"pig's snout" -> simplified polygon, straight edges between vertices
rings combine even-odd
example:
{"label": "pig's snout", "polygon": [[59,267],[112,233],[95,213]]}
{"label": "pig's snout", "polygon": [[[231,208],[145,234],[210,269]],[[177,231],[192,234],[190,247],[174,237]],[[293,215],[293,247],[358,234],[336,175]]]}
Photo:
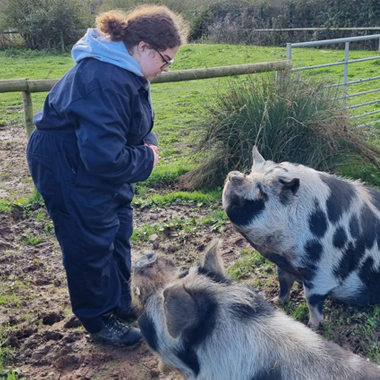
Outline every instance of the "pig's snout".
{"label": "pig's snout", "polygon": [[156,262],[157,258],[157,255],[154,253],[149,253],[140,258],[137,262],[135,262],[133,266],[137,269],[140,269],[151,265]]}

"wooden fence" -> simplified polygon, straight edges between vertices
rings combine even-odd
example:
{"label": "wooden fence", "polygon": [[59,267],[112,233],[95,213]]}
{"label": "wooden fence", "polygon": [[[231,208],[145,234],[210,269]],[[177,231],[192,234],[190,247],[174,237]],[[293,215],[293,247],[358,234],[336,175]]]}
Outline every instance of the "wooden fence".
{"label": "wooden fence", "polygon": [[[151,84],[170,82],[196,80],[239,75],[276,71],[277,72],[290,72],[292,66],[292,62],[288,60],[283,61],[265,62],[261,63],[237,65],[200,69],[185,70],[173,71],[164,73],[152,80]],[[22,79],[4,80],[0,80],[0,93],[11,92],[21,92],[22,94],[26,130],[28,138],[34,129],[33,118],[33,106],[31,94],[35,92],[45,92],[49,91],[59,79],[39,80],[29,80],[27,77]]]}

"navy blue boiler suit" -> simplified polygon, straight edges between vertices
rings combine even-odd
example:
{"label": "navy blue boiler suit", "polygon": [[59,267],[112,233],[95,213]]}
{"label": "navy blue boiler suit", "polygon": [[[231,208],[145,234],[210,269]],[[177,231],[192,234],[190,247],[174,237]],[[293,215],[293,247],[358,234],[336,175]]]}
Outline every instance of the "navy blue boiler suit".
{"label": "navy blue boiler suit", "polygon": [[35,116],[36,129],[31,135],[27,149],[27,157],[30,171],[36,187],[44,198],[47,209],[53,221],[56,235],[61,247],[73,312],[78,317],[89,332],[98,332],[102,327],[102,317],[118,309],[124,311],[128,310],[130,299],[129,281],[131,268],[130,239],[133,229],[133,222],[131,202],[134,194],[133,183],[147,179],[153,169],[154,157],[152,150],[143,143],[158,143],[151,130],[153,126],[153,116],[143,78],[117,66],[88,57],[75,65],[53,88],[46,99],[43,111]]}

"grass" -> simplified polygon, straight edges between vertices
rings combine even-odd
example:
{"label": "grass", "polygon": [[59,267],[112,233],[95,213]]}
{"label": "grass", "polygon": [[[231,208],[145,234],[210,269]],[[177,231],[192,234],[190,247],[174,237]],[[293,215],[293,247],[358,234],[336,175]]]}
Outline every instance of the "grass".
{"label": "grass", "polygon": [[[229,272],[232,278],[239,280],[246,279],[252,277],[257,270],[265,271],[268,275],[272,271],[275,266],[256,251],[252,250],[243,250],[242,253],[243,256],[242,259],[236,262],[229,268]],[[269,272],[267,268],[271,268]]]}
{"label": "grass", "polygon": [[133,203],[135,207],[144,208],[149,207],[150,209],[165,208],[181,204],[192,203],[192,211],[197,212],[202,206],[210,206],[210,215],[206,217],[201,217],[197,218],[193,217],[180,218],[176,217],[169,219],[160,220],[158,223],[146,223],[135,228],[132,237],[132,241],[136,242],[143,241],[148,241],[152,235],[167,235],[172,234],[175,230],[184,233],[196,234],[197,230],[200,226],[209,226],[211,231],[217,231],[221,232],[224,228],[224,225],[228,222],[226,214],[220,209],[213,211],[218,205],[221,198],[221,191],[217,191],[205,193],[198,191],[189,192],[183,191],[171,192],[165,194],[155,193],[151,195],[144,193],[135,197]]}
{"label": "grass", "polygon": [[20,301],[19,297],[17,295],[13,294],[0,293],[0,305],[17,305]]}
{"label": "grass", "polygon": [[196,232],[198,220],[194,218],[183,218],[175,217],[169,220],[165,218],[158,223],[153,224],[151,223],[146,223],[139,226],[135,228],[131,239],[132,242],[137,242],[148,241],[152,235],[171,235],[181,233],[183,234],[188,233],[192,234]]}
{"label": "grass", "polygon": [[185,192],[181,191],[179,192],[175,192],[162,195],[163,194],[155,194],[147,196],[142,198],[136,197],[134,201],[134,205],[140,207],[165,207],[177,204],[189,202],[196,202],[198,207],[204,204],[210,204],[220,199],[221,197],[221,192],[214,192],[204,193],[199,191],[189,192]]}
{"label": "grass", "polygon": [[[19,207],[23,213],[38,209],[44,206],[44,202],[41,196],[35,188],[29,197],[28,195],[26,198],[18,198],[18,197],[16,192],[12,193],[12,199],[0,199],[0,214],[2,213],[6,214],[12,212],[15,208]],[[40,214],[38,218],[43,218]]]}
{"label": "grass", "polygon": [[29,235],[24,237],[25,244],[26,244],[30,245],[35,246],[41,243],[43,240],[42,238],[38,236]]}
{"label": "grass", "polygon": [[[12,368],[8,366],[14,361],[14,355],[12,351],[9,347],[5,345],[6,339],[6,335],[5,330],[6,326],[2,326],[0,329],[0,379],[7,380],[24,380],[25,378],[20,375],[21,371],[17,368]],[[1,301],[1,295],[0,297],[0,303]]]}
{"label": "grass", "polygon": [[[209,227],[209,231],[215,231],[222,233],[226,224],[228,223],[227,217],[223,211],[218,210],[213,212],[209,216],[203,217],[181,217],[165,218],[156,223],[144,223],[135,228],[131,240],[133,242],[139,242],[148,241],[154,235],[161,235],[172,236],[182,234],[182,235],[186,234],[195,237],[198,232],[200,227]],[[194,209],[195,212],[198,209]]]}
{"label": "grass", "polygon": [[12,210],[14,206],[14,203],[6,199],[0,199],[0,214],[3,213],[3,214],[10,213]]}

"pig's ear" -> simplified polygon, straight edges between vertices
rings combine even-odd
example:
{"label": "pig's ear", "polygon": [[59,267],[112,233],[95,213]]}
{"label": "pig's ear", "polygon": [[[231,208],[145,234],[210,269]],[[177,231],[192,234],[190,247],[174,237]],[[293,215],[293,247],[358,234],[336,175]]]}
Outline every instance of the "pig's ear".
{"label": "pig's ear", "polygon": [[204,270],[224,277],[226,275],[223,260],[220,254],[220,247],[222,243],[222,239],[213,239],[206,249],[206,251],[203,257],[201,264],[201,268]]}
{"label": "pig's ear", "polygon": [[212,298],[207,289],[199,289],[195,290],[186,288],[183,284],[178,284],[165,289],[163,293],[164,297],[164,310],[168,332],[173,338],[177,338],[181,335],[189,341],[195,341],[200,340],[211,331],[211,326],[215,323],[217,304]]}
{"label": "pig's ear", "polygon": [[198,319],[197,315],[198,307],[196,300],[191,295],[184,287],[183,285],[175,285],[165,289],[163,294],[164,296],[164,309],[168,331],[173,338],[177,338],[185,329],[188,329],[197,324]]}
{"label": "pig's ear", "polygon": [[265,160],[259,152],[256,145],[254,147],[253,145],[252,154],[253,163],[252,166],[254,166],[260,164],[264,164],[265,162]]}
{"label": "pig's ear", "polygon": [[296,196],[300,185],[300,179],[298,178],[291,178],[293,179],[285,178],[280,178],[279,182],[280,182],[281,186],[280,197],[281,202],[286,203],[289,201],[292,196]]}

